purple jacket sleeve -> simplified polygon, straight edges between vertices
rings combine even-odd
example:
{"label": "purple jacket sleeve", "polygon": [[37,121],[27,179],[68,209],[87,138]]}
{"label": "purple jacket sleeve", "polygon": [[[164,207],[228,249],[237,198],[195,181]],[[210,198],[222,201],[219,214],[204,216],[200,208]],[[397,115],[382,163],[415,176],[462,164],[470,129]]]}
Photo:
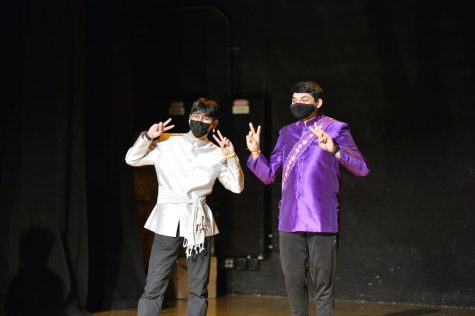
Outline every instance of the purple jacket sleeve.
{"label": "purple jacket sleeve", "polygon": [[268,184],[272,183],[281,170],[283,162],[283,152],[281,136],[279,135],[276,146],[271,154],[269,162],[266,157],[261,153],[255,161],[251,153],[247,161],[247,166],[264,184]]}
{"label": "purple jacket sleeve", "polygon": [[347,124],[343,124],[337,135],[334,140],[339,145],[340,149],[340,158],[337,158],[341,165],[342,165],[352,173],[357,176],[366,176],[369,172],[366,162],[363,156],[357,147],[350,132],[349,128]]}

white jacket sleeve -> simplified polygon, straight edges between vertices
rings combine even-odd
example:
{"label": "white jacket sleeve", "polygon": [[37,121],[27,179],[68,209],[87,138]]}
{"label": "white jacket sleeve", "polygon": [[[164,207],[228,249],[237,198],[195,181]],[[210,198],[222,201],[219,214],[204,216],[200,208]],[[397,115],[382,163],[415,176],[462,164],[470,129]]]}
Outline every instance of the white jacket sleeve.
{"label": "white jacket sleeve", "polygon": [[136,166],[153,165],[155,160],[157,159],[158,152],[159,146],[160,148],[160,143],[157,144],[157,147],[152,150],[149,148],[152,141],[147,139],[141,134],[138,138],[134,144],[128,151],[125,158],[126,163],[132,166]]}
{"label": "white jacket sleeve", "polygon": [[238,157],[234,155],[234,157],[226,159],[226,161],[224,162],[219,174],[218,179],[222,184],[225,188],[235,193],[241,193],[244,188],[244,175],[241,168]]}

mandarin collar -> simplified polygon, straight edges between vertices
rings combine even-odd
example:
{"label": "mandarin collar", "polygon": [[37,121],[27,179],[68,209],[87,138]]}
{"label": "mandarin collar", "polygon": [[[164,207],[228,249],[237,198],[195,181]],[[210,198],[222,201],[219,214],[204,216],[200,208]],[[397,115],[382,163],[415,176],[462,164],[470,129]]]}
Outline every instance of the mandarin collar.
{"label": "mandarin collar", "polygon": [[188,133],[184,134],[184,139],[190,144],[194,146],[202,146],[207,145],[210,141],[207,139],[201,140],[203,139],[195,139],[192,134],[191,129]]}
{"label": "mandarin collar", "polygon": [[324,117],[324,114],[321,114],[305,122],[302,120],[297,121],[296,124],[298,127],[303,128],[313,125],[316,121],[317,122]]}

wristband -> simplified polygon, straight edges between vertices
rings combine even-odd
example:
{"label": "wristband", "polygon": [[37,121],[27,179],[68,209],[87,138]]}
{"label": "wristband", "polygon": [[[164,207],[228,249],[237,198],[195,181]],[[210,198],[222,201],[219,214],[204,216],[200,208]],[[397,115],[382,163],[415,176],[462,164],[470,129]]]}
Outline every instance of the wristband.
{"label": "wristband", "polygon": [[233,153],[226,156],[227,159],[228,157],[228,159],[233,157],[237,155],[236,154],[234,151]]}
{"label": "wristband", "polygon": [[334,157],[336,154],[340,149],[339,145],[335,143],[336,147],[335,147],[334,151],[331,152],[331,153]]}
{"label": "wristband", "polygon": [[148,139],[149,141],[153,141],[153,139],[149,137],[147,131],[145,131],[144,134],[147,140]]}

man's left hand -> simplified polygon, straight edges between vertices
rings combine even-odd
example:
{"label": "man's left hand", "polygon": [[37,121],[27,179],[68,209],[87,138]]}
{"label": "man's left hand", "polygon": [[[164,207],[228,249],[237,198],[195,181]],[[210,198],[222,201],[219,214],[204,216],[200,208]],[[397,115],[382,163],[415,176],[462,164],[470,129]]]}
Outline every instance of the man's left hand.
{"label": "man's left hand", "polygon": [[321,126],[316,123],[315,123],[313,129],[310,125],[310,130],[316,135],[318,139],[318,143],[321,149],[330,153],[333,153],[336,149],[337,147],[331,136],[326,133]]}
{"label": "man's left hand", "polygon": [[219,130],[217,130],[218,138],[215,133],[214,135],[213,133],[213,138],[214,138],[221,148],[225,156],[227,156],[231,155],[235,152],[234,147],[231,141],[225,137],[223,137],[223,136]]}

